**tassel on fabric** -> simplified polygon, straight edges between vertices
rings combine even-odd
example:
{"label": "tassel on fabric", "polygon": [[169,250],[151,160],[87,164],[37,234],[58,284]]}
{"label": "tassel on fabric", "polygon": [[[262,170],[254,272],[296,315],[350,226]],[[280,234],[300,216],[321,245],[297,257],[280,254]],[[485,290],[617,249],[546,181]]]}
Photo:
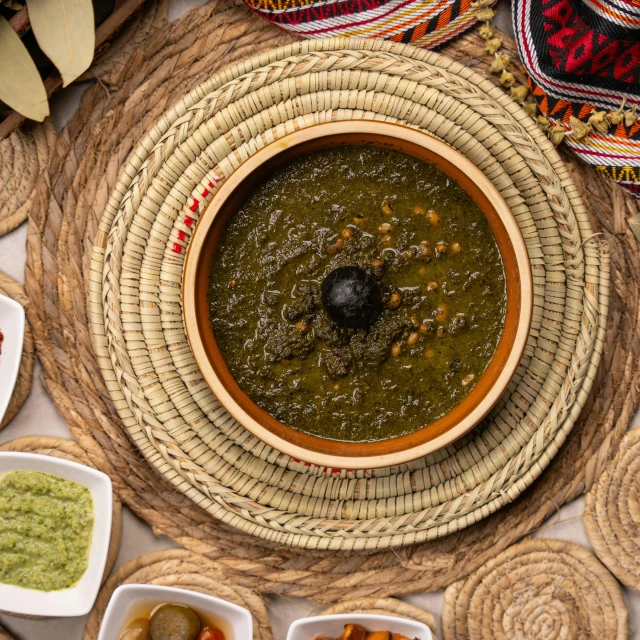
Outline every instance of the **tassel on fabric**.
{"label": "tassel on fabric", "polygon": [[549,129],[548,136],[553,145],[557,147],[562,141],[566,133],[564,127],[560,124],[556,124]]}
{"label": "tassel on fabric", "polygon": [[636,113],[636,106],[634,105],[631,111],[624,112],[624,122],[625,126],[629,127],[633,126],[636,122],[638,117]]}
{"label": "tassel on fabric", "polygon": [[523,85],[511,87],[510,96],[513,100],[519,104],[523,103],[529,92],[528,86]]}
{"label": "tassel on fabric", "polygon": [[546,116],[542,115],[540,115],[537,119],[537,123],[540,128],[543,132],[546,132],[550,130],[551,124],[549,120]]}
{"label": "tassel on fabric", "polygon": [[482,9],[477,12],[476,16],[479,21],[483,22],[487,22],[491,20],[495,17],[495,12],[492,8],[488,7]]}
{"label": "tassel on fabric", "polygon": [[609,114],[611,123],[616,126],[620,124],[624,119],[624,108],[626,101],[624,98],[618,110]]}
{"label": "tassel on fabric", "polygon": [[481,25],[478,30],[478,34],[483,40],[487,40],[491,39],[494,35],[495,31],[492,25],[488,23]]}
{"label": "tassel on fabric", "polygon": [[510,57],[506,54],[502,53],[496,53],[495,57],[489,69],[490,73],[499,73],[506,69],[510,61]]}
{"label": "tassel on fabric", "polygon": [[584,122],[573,116],[570,116],[571,136],[578,140],[582,140],[586,138],[589,134],[591,130],[590,125]]}
{"label": "tassel on fabric", "polygon": [[604,111],[595,111],[589,116],[588,122],[594,129],[601,133],[607,133],[609,128],[611,124],[611,120],[609,115]]}
{"label": "tassel on fabric", "polygon": [[496,37],[495,38],[491,38],[486,41],[485,51],[490,54],[494,54],[501,48],[502,44],[502,40]]}
{"label": "tassel on fabric", "polygon": [[515,78],[513,74],[509,71],[503,70],[500,79],[500,84],[507,89],[512,87],[515,82]]}

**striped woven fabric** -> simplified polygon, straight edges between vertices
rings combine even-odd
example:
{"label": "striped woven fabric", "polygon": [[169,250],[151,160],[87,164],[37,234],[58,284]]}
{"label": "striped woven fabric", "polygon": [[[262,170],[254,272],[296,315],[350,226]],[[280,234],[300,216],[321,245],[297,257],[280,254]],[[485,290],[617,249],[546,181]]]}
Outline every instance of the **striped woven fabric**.
{"label": "striped woven fabric", "polygon": [[266,19],[282,29],[306,38],[317,38],[335,36],[353,36],[379,38],[431,48],[444,43],[475,24],[477,7],[471,0],[245,0],[246,4]]}
{"label": "striped woven fabric", "polygon": [[605,172],[636,195],[640,197],[640,124],[634,111],[640,104],[640,0],[513,0],[514,29],[521,59],[528,74],[530,88],[542,112],[556,128],[560,123],[566,134],[564,139],[568,146],[586,162]]}

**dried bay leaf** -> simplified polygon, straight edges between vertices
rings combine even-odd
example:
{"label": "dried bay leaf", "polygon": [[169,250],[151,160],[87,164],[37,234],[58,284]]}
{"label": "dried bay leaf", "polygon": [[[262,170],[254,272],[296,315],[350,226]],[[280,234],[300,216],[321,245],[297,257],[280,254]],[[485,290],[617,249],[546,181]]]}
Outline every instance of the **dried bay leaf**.
{"label": "dried bay leaf", "polygon": [[24,116],[34,120],[41,121],[49,114],[49,107],[45,88],[40,75],[27,49],[9,23],[4,17],[0,16],[0,100]]}
{"label": "dried bay leaf", "polygon": [[28,6],[31,25],[38,44],[58,69],[63,79],[63,86],[66,86],[88,69],[93,59],[95,44],[95,33],[93,7],[91,0],[29,0]]}

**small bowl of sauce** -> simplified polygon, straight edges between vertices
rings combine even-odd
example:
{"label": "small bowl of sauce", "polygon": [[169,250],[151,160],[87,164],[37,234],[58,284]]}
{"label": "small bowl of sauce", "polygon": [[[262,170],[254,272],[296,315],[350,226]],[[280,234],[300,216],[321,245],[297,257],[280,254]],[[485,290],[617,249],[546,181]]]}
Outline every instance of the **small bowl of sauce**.
{"label": "small bowl of sauce", "polygon": [[114,592],[107,607],[97,640],[251,640],[253,633],[252,617],[249,611],[240,606],[216,597],[183,589],[157,585],[132,584],[119,586]]}
{"label": "small bowl of sauce", "polygon": [[92,608],[102,582],[111,536],[112,514],[112,487],[110,478],[104,473],[83,465],[50,456],[17,452],[0,452],[0,609],[9,613],[45,617],[73,617],[87,614]]}

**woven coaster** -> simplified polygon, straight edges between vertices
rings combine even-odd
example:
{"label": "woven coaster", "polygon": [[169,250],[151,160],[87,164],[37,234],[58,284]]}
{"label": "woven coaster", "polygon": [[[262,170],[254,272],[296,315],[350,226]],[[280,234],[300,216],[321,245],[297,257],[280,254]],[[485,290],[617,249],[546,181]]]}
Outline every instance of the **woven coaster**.
{"label": "woven coaster", "polygon": [[[31,453],[39,454],[67,460],[95,468],[89,455],[73,441],[55,438],[35,436],[28,436],[19,438],[0,444],[0,451]],[[110,543],[102,581],[106,581],[114,566],[119,551],[122,527],[122,505],[115,494],[113,500],[112,523]],[[13,616],[34,619],[39,619],[32,616],[25,616],[14,614],[7,614]],[[0,640],[2,639],[2,630],[0,626]]]}
{"label": "woven coaster", "polygon": [[130,561],[119,568],[104,585],[88,618],[83,640],[96,640],[104,612],[114,590],[122,584],[150,584],[181,588],[221,598],[241,606],[249,610],[253,617],[254,640],[273,640],[267,611],[264,600],[253,590],[234,585],[221,565],[184,550],[169,550],[144,555]]}
{"label": "woven coaster", "polygon": [[628,613],[619,584],[594,556],[577,544],[556,540],[540,540],[528,539],[506,550],[475,572],[465,581],[451,585],[445,592],[442,623],[444,640],[493,640],[497,638],[521,638],[547,640],[566,638],[606,638],[610,640],[626,640],[629,636]]}
{"label": "woven coaster", "polygon": [[[98,219],[133,146],[172,103],[223,66],[249,56],[258,47],[271,48],[289,40],[245,9],[226,2],[210,2],[155,32],[142,46],[119,64],[120,75],[112,78],[108,94],[96,83],[84,93],[82,108],[72,117],[55,145],[29,225],[27,283],[38,351],[44,367],[46,387],[81,447],[90,451],[96,464],[111,475],[118,495],[159,534],[167,535],[191,550],[223,563],[238,583],[256,589],[330,602],[349,597],[381,596],[438,590],[461,578],[545,521],[560,505],[582,493],[599,474],[609,454],[625,432],[634,410],[640,348],[637,296],[639,280],[636,240],[627,230],[626,217],[638,211],[637,202],[568,156],[564,161],[587,206],[592,225],[610,245],[614,281],[604,355],[593,391],[576,425],[549,468],[526,493],[485,520],[441,539],[404,549],[351,556],[338,552],[324,553],[279,546],[230,529],[181,494],[144,462],[130,441],[102,381],[89,336],[85,293],[90,250],[96,237]],[[446,53],[485,74],[489,65],[482,40],[472,33],[447,46]],[[507,52],[514,53],[514,43],[502,34]]]}
{"label": "woven coaster", "polygon": [[388,615],[412,619],[416,620],[425,624],[431,629],[433,636],[433,640],[438,640],[436,635],[437,629],[435,619],[433,615],[425,610],[415,606],[393,598],[358,598],[360,599],[347,600],[332,606],[323,611],[321,615],[326,615],[350,613],[363,613],[381,615]]}
{"label": "woven coaster", "polygon": [[622,440],[618,453],[605,469],[587,494],[583,520],[587,534],[597,556],[622,583],[637,591],[640,586],[640,484],[639,480],[640,456],[640,429],[635,429],[627,434]]}
{"label": "woven coaster", "polygon": [[50,150],[54,143],[56,134],[52,119],[48,118],[42,124],[34,122],[28,123],[0,141],[0,236],[4,235],[15,228],[27,219],[32,206],[35,195],[34,191],[37,178],[48,163]]}
{"label": "woven coaster", "polygon": [[[31,391],[35,356],[34,340],[32,330],[27,318],[25,326],[23,349],[18,375],[12,396],[4,416],[0,422],[0,430],[7,425],[20,409]],[[6,275],[0,272],[0,294],[7,296],[20,303],[27,310],[29,301],[25,293],[24,287]]]}

